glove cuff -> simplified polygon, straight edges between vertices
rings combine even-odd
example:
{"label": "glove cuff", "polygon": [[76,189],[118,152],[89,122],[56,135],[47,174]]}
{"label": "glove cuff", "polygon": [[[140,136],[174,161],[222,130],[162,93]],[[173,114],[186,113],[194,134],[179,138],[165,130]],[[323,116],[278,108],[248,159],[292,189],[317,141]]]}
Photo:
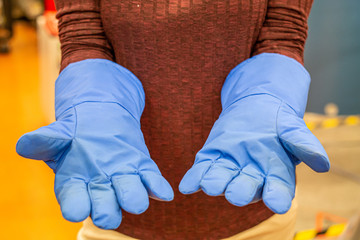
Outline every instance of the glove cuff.
{"label": "glove cuff", "polygon": [[292,107],[296,112],[298,116],[303,117],[306,106],[309,87],[311,79],[309,74],[303,66],[294,59],[280,54],[272,53],[262,53],[247,60],[236,66],[228,75],[223,86],[221,94],[221,100],[223,109],[225,109],[236,101],[247,96],[257,94],[269,94],[283,101]]}
{"label": "glove cuff", "polygon": [[84,102],[111,102],[118,103],[128,111],[138,120],[139,120],[143,111],[145,103],[145,94],[140,80],[131,72],[127,69],[116,63],[105,59],[88,59],[82,61],[76,62],[68,65],[60,74],[55,83],[55,106],[57,119],[66,110],[74,106]]}

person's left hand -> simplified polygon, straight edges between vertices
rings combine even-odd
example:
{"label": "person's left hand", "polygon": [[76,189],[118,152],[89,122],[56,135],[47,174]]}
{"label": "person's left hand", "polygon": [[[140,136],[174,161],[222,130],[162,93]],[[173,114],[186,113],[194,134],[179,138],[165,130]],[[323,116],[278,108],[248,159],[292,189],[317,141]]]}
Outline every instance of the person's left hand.
{"label": "person's left hand", "polygon": [[222,90],[222,97],[223,111],[215,123],[203,148],[197,153],[194,165],[184,176],[179,186],[180,193],[190,194],[200,190],[211,196],[217,196],[225,194],[225,198],[231,203],[238,206],[243,206],[261,200],[274,212],[282,214],[289,210],[295,193],[295,167],[298,162],[303,161],[314,170],[318,172],[324,172],[329,170],[329,161],[325,151],[321,144],[306,126],[302,118],[304,113],[308,88],[310,79],[300,64],[287,57],[276,54],[261,54],[237,66],[229,75]]}

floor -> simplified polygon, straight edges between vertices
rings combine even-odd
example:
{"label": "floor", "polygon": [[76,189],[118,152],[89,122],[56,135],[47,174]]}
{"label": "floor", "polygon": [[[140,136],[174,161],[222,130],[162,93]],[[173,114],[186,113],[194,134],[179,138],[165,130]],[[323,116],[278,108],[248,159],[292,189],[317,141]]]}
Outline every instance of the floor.
{"label": "floor", "polygon": [[[37,40],[35,30],[27,24],[18,24],[16,27],[15,36],[11,44],[12,49],[10,54],[0,56],[0,108],[2,113],[0,120],[0,151],[3,157],[2,166],[0,170],[0,217],[1,239],[6,240],[10,239],[45,240],[75,239],[76,233],[81,225],[68,222],[63,219],[59,208],[52,190],[54,175],[45,164],[21,158],[15,152],[15,145],[17,140],[22,134],[47,124],[46,118],[41,111],[39,93]],[[317,174],[309,170],[303,163],[298,166],[298,190],[299,210],[296,230],[302,230],[315,227],[315,216],[321,210],[341,217],[348,218],[360,211],[360,123],[352,120],[352,124],[322,124],[328,120],[322,116],[307,115],[307,120],[314,133],[321,140],[331,159],[332,169],[329,173]]]}
{"label": "floor", "polygon": [[15,152],[16,141],[24,133],[36,129],[41,126],[47,124],[40,108],[38,70],[38,59],[36,33],[33,27],[25,24],[16,25],[14,40],[11,43],[11,53],[6,55],[0,55],[0,131],[1,135],[0,142],[0,151],[2,155],[2,165],[0,169],[0,225],[1,233],[0,240],[68,240],[76,238],[76,234],[81,225],[68,222],[62,218],[61,213],[52,190],[53,186],[54,175],[44,163],[21,158]]}
{"label": "floor", "polygon": [[[356,214],[360,214],[360,126],[358,121],[351,124],[344,123],[337,126],[316,128],[312,131],[322,143],[330,158],[331,162],[331,169],[329,173],[318,174],[313,172],[304,164],[300,164],[297,169],[298,183],[299,210],[296,230],[302,230],[314,227],[316,213],[321,211],[345,218],[349,219]],[[329,119],[321,116],[308,117],[309,122],[319,121],[323,122]]]}

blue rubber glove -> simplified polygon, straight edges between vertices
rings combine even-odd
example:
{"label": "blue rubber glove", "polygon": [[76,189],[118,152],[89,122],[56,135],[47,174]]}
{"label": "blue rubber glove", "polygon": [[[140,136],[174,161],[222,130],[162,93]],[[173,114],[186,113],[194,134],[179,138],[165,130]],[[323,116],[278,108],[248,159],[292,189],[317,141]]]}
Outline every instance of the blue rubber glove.
{"label": "blue rubber glove", "polygon": [[179,190],[186,195],[201,190],[212,197],[224,194],[226,199],[231,203],[238,206],[243,206],[261,199],[273,212],[281,214],[288,211],[295,193],[295,165],[302,161],[317,172],[325,172],[329,170],[330,165],[328,157],[323,147],[306,126],[303,120],[310,80],[310,76],[300,63],[288,57],[278,54],[265,53],[253,57],[236,66],[229,74],[223,86],[221,94],[222,112],[212,129],[208,138],[202,149],[197,153],[194,165],[184,176],[179,186]]}
{"label": "blue rubber glove", "polygon": [[103,229],[114,229],[118,227],[122,219],[121,208],[129,213],[139,214],[145,211],[149,204],[149,196],[161,200],[169,201],[173,199],[173,191],[170,185],[162,176],[157,166],[150,157],[140,127],[140,119],[144,106],[144,92],[140,81],[130,71],[111,61],[100,59],[93,59],[78,62],[71,64],[63,70],[56,81],[55,94],[56,122],[24,135],[19,140],[17,144],[17,151],[22,157],[43,160],[55,171],[55,193],[65,219],[75,222],[82,221],[91,214],[94,224]]}

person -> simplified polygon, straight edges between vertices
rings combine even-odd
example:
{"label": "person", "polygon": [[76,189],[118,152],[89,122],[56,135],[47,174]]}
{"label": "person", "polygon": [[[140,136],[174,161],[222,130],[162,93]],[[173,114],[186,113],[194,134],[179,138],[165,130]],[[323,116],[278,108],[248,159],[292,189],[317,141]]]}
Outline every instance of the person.
{"label": "person", "polygon": [[17,145],[17,152],[24,157],[43,160],[55,171],[55,191],[64,219],[75,222],[82,221],[89,216],[79,234],[80,239],[293,239],[296,203],[291,206],[295,193],[295,166],[302,161],[319,173],[329,171],[329,159],[320,143],[307,128],[302,118],[305,110],[310,78],[303,65],[303,54],[307,33],[307,20],[313,0],[221,0],[217,1],[197,0],[142,1],[138,0],[56,0],[62,54],[61,72],[56,82],[55,93],[56,122],[21,137]]}

